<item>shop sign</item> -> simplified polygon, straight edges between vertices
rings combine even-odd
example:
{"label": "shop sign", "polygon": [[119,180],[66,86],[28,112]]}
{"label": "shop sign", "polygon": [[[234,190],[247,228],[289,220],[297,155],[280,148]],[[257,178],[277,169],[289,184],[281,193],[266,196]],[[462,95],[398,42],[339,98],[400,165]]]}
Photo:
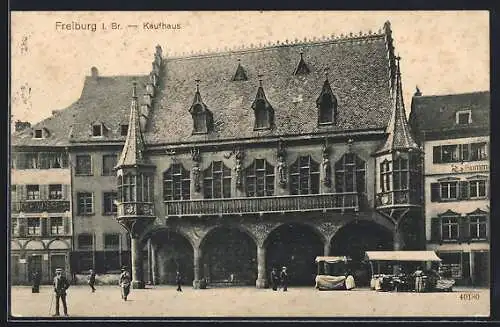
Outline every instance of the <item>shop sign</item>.
{"label": "shop sign", "polygon": [[489,164],[452,164],[451,167],[451,172],[454,173],[476,172],[489,172]]}

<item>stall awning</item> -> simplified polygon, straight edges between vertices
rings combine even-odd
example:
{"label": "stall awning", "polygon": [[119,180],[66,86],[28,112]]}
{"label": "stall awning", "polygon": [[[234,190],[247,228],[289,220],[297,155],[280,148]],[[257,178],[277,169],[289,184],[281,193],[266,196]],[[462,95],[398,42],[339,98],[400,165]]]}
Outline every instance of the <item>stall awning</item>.
{"label": "stall awning", "polygon": [[371,261],[412,261],[416,262],[423,261],[441,261],[434,251],[366,251],[366,258]]}
{"label": "stall awning", "polygon": [[317,256],[315,260],[316,263],[323,262],[331,263],[346,262],[349,260],[351,260],[346,256]]}

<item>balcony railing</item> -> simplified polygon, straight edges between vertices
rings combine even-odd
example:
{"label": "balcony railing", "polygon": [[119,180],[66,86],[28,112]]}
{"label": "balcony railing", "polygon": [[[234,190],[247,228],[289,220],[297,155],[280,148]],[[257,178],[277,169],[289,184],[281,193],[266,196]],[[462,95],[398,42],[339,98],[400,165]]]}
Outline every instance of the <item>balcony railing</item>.
{"label": "balcony railing", "polygon": [[338,193],[334,194],[321,194],[262,197],[237,198],[217,199],[184,200],[172,201],[165,201],[166,216],[215,215],[242,214],[263,213],[286,212],[321,211],[325,210],[354,211],[359,211],[359,202],[357,193]]}
{"label": "balcony railing", "polygon": [[30,213],[40,213],[44,212],[53,213],[63,213],[66,211],[70,211],[70,201],[62,200],[29,200],[31,201],[16,202],[12,203],[11,211],[15,213],[21,212]]}
{"label": "balcony railing", "polygon": [[376,196],[376,207],[390,206],[413,205],[420,205],[416,192],[411,192],[408,190],[400,190],[396,191],[391,191],[378,193]]}

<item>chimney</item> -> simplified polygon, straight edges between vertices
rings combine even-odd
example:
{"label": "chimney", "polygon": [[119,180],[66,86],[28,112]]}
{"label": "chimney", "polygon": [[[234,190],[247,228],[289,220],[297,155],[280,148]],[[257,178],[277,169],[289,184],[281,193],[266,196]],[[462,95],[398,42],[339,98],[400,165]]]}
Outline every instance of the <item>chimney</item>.
{"label": "chimney", "polygon": [[91,77],[95,79],[98,77],[98,69],[94,66],[92,67],[91,68]]}
{"label": "chimney", "polygon": [[414,96],[422,96],[422,94],[419,88],[417,87],[419,86],[416,86],[416,90],[414,94]]}
{"label": "chimney", "polygon": [[31,127],[31,124],[28,122],[26,122],[18,120],[15,123],[15,131],[18,132]]}

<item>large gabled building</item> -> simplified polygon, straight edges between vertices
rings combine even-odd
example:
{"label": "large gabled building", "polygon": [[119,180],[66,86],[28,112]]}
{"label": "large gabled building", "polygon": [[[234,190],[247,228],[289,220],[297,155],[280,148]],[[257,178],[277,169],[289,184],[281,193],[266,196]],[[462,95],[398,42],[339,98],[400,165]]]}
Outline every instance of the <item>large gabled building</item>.
{"label": "large gabled building", "polygon": [[[314,259],[317,255],[351,255],[357,265],[357,279],[367,281],[367,270],[360,262],[366,249],[423,249],[423,221],[421,209],[421,152],[409,130],[404,107],[399,59],[395,57],[390,23],[386,23],[379,33],[311,41],[279,44],[267,47],[181,57],[165,57],[160,46],[156,47],[152,69],[149,75],[102,77],[95,68],[86,80],[81,97],[74,105],[57,113],[65,123],[46,126],[64,139],[73,163],[72,170],[74,214],[74,251],[79,259],[71,267],[79,272],[93,265],[105,272],[110,261],[95,253],[101,250],[107,259],[107,251],[123,254],[113,257],[130,264],[135,287],[143,287],[145,282],[171,283],[178,269],[197,287],[220,284],[253,284],[264,288],[270,268],[288,265],[292,283],[312,284],[316,270]],[[119,234],[118,246],[106,248],[106,233]],[[101,207],[109,209],[110,216],[100,214]],[[102,177],[101,169],[112,175]],[[105,198],[104,191],[114,194]],[[107,155],[121,154],[113,159]]]}
{"label": "large gabled building", "polygon": [[426,248],[436,251],[443,260],[441,267],[459,283],[480,286],[489,285],[490,258],[490,194],[489,190],[490,180],[490,92],[475,92],[459,94],[424,96],[418,90],[412,100],[412,108],[410,116],[410,123],[426,154],[424,168],[426,234],[428,243]]}

